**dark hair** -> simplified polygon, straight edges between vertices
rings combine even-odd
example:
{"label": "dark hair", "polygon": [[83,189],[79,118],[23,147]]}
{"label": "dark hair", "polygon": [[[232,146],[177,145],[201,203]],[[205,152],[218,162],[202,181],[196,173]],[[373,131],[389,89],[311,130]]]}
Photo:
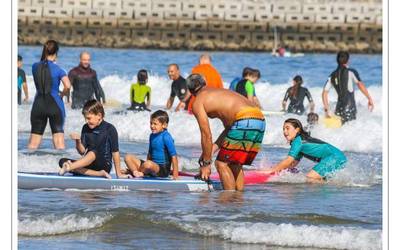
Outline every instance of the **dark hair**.
{"label": "dark hair", "polygon": [[246,68],[243,68],[242,74],[242,78],[245,78],[253,69],[249,67],[244,67]]}
{"label": "dark hair", "polygon": [[169,120],[169,116],[168,116],[167,112],[166,112],[162,110],[158,110],[153,113],[152,113],[150,118],[151,120],[156,119],[161,123],[164,124],[164,123],[168,124]]}
{"label": "dark hair", "polygon": [[295,84],[292,88],[290,94],[291,97],[296,97],[298,93],[298,88],[299,90],[300,85],[302,85],[303,81],[302,77],[300,75],[296,75],[293,79],[293,80],[295,83]]}
{"label": "dark hair", "polygon": [[148,79],[148,74],[147,70],[143,69],[142,69],[138,71],[137,75],[137,79],[140,85],[141,84],[146,84]]}
{"label": "dark hair", "polygon": [[104,109],[101,103],[101,102],[98,101],[93,99],[94,100],[89,100],[85,103],[83,107],[82,112],[83,115],[92,114],[96,115],[101,114],[103,118],[105,115]]}
{"label": "dark hair", "polygon": [[168,68],[172,66],[175,66],[178,71],[179,69],[179,68],[178,64],[174,63],[171,64],[170,65],[169,63]]}
{"label": "dark hair", "polygon": [[290,123],[295,129],[298,128],[301,130],[298,133],[302,138],[303,139],[309,138],[310,137],[309,133],[305,131],[303,127],[301,122],[298,119],[290,118],[286,120],[285,120],[284,124],[286,123]]}
{"label": "dark hair", "polygon": [[337,64],[340,66],[346,64],[347,64],[348,61],[350,56],[348,52],[344,51],[339,51],[337,55]]}
{"label": "dark hair", "polygon": [[206,87],[206,82],[203,76],[199,74],[192,74],[188,76],[186,80],[187,86],[189,90],[192,95],[196,95],[198,91],[200,91],[205,85]]}
{"label": "dark hair", "polygon": [[58,43],[54,40],[48,40],[43,46],[42,54],[41,59],[41,61],[46,60],[48,55],[54,55],[58,53],[59,48]]}
{"label": "dark hair", "polygon": [[257,78],[257,79],[261,78],[261,74],[259,70],[257,69],[252,69],[250,73],[249,72],[249,76],[252,76]]}
{"label": "dark hair", "polygon": [[23,59],[21,55],[18,55],[18,61],[22,61]]}
{"label": "dark hair", "polygon": [[307,118],[307,123],[311,124],[312,125],[316,124],[318,122],[319,118],[318,114],[313,112],[309,112],[311,113],[308,113]]}

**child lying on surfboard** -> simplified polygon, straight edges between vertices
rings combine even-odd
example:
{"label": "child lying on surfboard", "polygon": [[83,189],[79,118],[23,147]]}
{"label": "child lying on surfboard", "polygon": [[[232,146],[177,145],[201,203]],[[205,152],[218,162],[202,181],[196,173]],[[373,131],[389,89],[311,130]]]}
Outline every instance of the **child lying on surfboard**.
{"label": "child lying on surfboard", "polygon": [[112,165],[112,161],[114,161],[115,171],[118,178],[129,178],[129,175],[122,173],[120,166],[120,158],[118,140],[118,134],[116,128],[111,124],[105,121],[104,120],[104,109],[101,103],[95,100],[88,100],[83,107],[82,113],[87,123],[82,128],[81,135],[74,133],[71,134],[71,139],[75,140],[77,152],[83,156],[80,160],[75,160],[64,158],[60,159],[59,164],[60,168],[59,175],[63,175],[67,172],[72,172],[76,174],[105,177],[106,178],[111,179],[110,173]]}
{"label": "child lying on surfboard", "polygon": [[284,169],[295,167],[299,162],[303,156],[313,161],[318,162],[307,175],[308,181],[313,182],[321,183],[330,175],[338,170],[343,168],[347,160],[343,152],[330,144],[315,138],[312,138],[308,133],[304,131],[303,127],[300,121],[296,119],[290,118],[285,121],[283,127],[283,133],[288,142],[290,142],[291,147],[287,157],[271,169],[259,171],[268,174],[278,172]]}
{"label": "child lying on surfboard", "polygon": [[147,158],[146,160],[139,159],[136,155],[128,154],[125,157],[125,162],[131,174],[136,177],[141,177],[145,175],[151,175],[159,177],[167,177],[170,175],[171,167],[171,162],[173,169],[173,179],[178,179],[178,164],[177,155],[174,144],[174,140],[167,130],[169,119],[168,114],[164,111],[158,110],[152,114],[150,118],[150,128],[152,132],[150,136],[149,148]]}

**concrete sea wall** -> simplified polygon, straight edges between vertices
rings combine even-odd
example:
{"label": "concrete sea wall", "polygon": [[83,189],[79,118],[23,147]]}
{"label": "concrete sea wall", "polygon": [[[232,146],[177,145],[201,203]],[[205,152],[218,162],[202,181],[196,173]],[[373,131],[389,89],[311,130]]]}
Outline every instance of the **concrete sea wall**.
{"label": "concrete sea wall", "polygon": [[335,52],[340,49],[363,53],[382,53],[382,2],[367,0],[291,0],[215,0],[211,1],[199,0],[18,0],[18,44],[42,44],[48,39],[57,39],[62,45],[126,48],[144,48],[211,50],[242,50],[271,51],[277,40],[295,52]]}

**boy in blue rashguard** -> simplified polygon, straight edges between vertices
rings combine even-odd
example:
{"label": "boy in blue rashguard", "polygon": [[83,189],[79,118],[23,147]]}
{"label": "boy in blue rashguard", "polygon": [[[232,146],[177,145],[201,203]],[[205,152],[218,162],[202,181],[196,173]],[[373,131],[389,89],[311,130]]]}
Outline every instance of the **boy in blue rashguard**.
{"label": "boy in blue rashguard", "polygon": [[342,169],[347,160],[347,159],[343,152],[330,144],[315,138],[310,137],[308,133],[304,131],[303,127],[300,121],[296,119],[290,118],[285,121],[283,127],[284,135],[288,142],[290,142],[291,147],[287,157],[271,169],[263,171],[262,172],[266,174],[269,174],[280,171],[287,168],[292,168],[296,166],[303,156],[317,163],[307,175],[308,181],[321,183],[329,176],[340,169]]}
{"label": "boy in blue rashguard", "polygon": [[173,179],[178,179],[178,163],[176,150],[174,144],[174,140],[167,130],[169,119],[168,114],[164,111],[158,110],[152,114],[150,118],[150,127],[152,134],[150,135],[149,148],[146,161],[140,159],[136,156],[128,153],[125,157],[125,162],[129,170],[128,171],[136,177],[142,177],[145,175],[154,175],[160,177],[169,177],[172,163],[173,171]]}

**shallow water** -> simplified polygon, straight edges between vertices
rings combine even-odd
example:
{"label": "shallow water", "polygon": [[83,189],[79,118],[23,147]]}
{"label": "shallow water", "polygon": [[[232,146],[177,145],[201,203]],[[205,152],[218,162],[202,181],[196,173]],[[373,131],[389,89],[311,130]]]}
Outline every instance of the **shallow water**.
{"label": "shallow water", "polygon": [[[326,185],[311,185],[306,183],[305,175],[314,164],[304,158],[299,166],[300,174],[283,173],[266,184],[247,186],[245,192],[148,192],[142,191],[122,192],[34,191],[18,190],[18,229],[20,249],[75,249],[82,246],[87,249],[256,249],[382,249],[382,167],[381,56],[365,55],[353,55],[350,62],[360,73],[376,103],[376,110],[372,113],[367,112],[365,99],[357,90],[358,119],[338,129],[327,129],[320,125],[315,127],[311,134],[344,150],[349,161],[344,169],[336,174]],[[167,63],[180,63],[183,75],[187,75],[197,59],[198,52],[89,49],[93,54],[93,66],[98,72],[101,83],[109,99],[119,100],[122,104],[118,107],[106,108],[106,120],[115,125],[119,134],[121,156],[132,152],[144,158],[148,149],[149,123],[149,113],[130,113],[122,115],[114,114],[128,105],[129,85],[134,81],[137,70],[142,67],[152,69],[149,84],[153,89],[153,109],[163,107],[168,99],[170,82],[165,73]],[[221,52],[212,54],[216,66],[221,73],[226,87],[230,80],[239,75],[244,65],[261,68],[262,79],[255,87],[264,109],[278,110],[286,88],[290,86],[289,80],[295,73],[302,73],[316,103],[317,112],[321,113],[322,107],[320,97],[323,83],[335,65],[335,54],[320,54],[306,55],[301,58],[274,58],[266,53],[243,53]],[[62,157],[78,157],[72,141],[66,137],[67,149],[62,151],[53,150],[48,129],[40,150],[33,152],[26,149],[30,126],[29,118],[31,102],[18,108],[18,171],[57,172],[58,159]],[[192,116],[182,113],[170,113],[169,131],[174,137],[179,156],[180,170],[196,171],[200,148],[198,127]],[[282,135],[282,123],[289,115],[267,117],[267,130],[261,150],[251,168],[271,166],[287,155],[288,147]],[[40,55],[40,47],[19,47],[19,53],[23,54],[31,98],[35,92],[29,67]],[[64,68],[69,69],[75,65],[81,48],[61,48],[58,63]],[[79,132],[84,122],[80,112],[67,108],[66,135],[74,131]],[[214,137],[222,131],[222,123],[212,119],[211,126]],[[333,108],[335,99],[333,94],[330,100]],[[298,117],[304,122],[306,117]]]}

